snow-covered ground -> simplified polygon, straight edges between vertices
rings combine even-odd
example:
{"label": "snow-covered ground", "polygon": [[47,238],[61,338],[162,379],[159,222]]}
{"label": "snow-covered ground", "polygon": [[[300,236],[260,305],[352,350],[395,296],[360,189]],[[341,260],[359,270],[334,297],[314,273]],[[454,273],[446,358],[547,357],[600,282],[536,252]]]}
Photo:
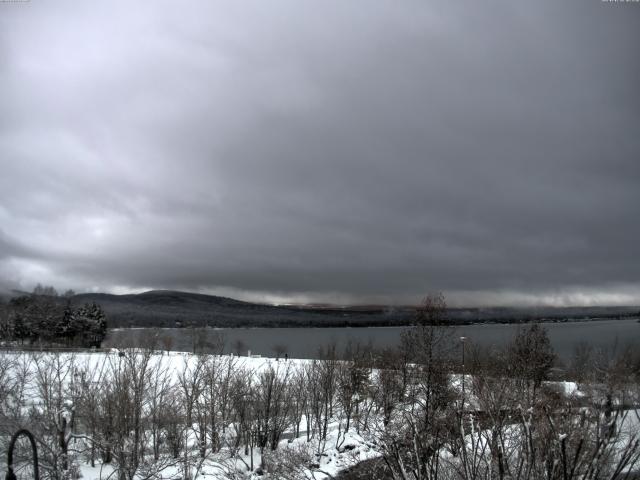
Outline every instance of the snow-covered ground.
{"label": "snow-covered ground", "polygon": [[[177,458],[164,458],[165,465],[151,477],[161,480],[175,480],[188,477],[215,480],[260,478],[267,471],[273,475],[269,478],[294,479],[316,479],[331,478],[363,461],[382,456],[380,442],[369,432],[360,435],[354,425],[345,433],[345,424],[338,413],[329,418],[326,438],[322,440],[311,432],[308,436],[306,418],[302,416],[297,439],[293,425],[289,426],[282,435],[277,449],[265,448],[262,453],[257,447],[248,453],[243,447],[233,448],[231,439],[236,431],[233,424],[228,425],[228,440],[218,452],[207,451],[204,457],[200,456],[196,435],[197,425],[187,428],[190,432],[186,434],[187,458],[182,454]],[[32,374],[36,374],[40,366],[55,359],[58,363],[72,365],[63,382],[70,383],[80,375],[86,380],[101,378],[103,372],[114,371],[126,356],[144,357],[144,352],[114,350],[109,352],[62,353],[2,352],[0,357],[9,358]],[[291,375],[318,361],[314,360],[229,356],[212,357],[224,364],[233,363],[234,370],[258,380],[263,372],[274,372],[279,376]],[[189,353],[159,351],[149,356],[149,367],[163,373],[170,382],[177,385],[182,375],[197,368],[203,357]],[[97,463],[92,468],[88,463],[86,455],[77,455],[74,462],[82,478],[89,480],[115,479],[114,465]],[[450,379],[452,388],[460,393],[465,386],[465,410],[470,413],[480,408],[478,400],[473,396],[472,387],[474,379],[471,375],[452,375]],[[619,443],[640,431],[640,411],[628,410],[617,426],[622,433]],[[546,382],[565,397],[581,398],[585,394],[575,382]],[[465,437],[470,449],[490,442],[490,430],[471,431]],[[30,400],[25,406],[25,413],[30,409],[40,409],[43,402],[38,390],[31,381],[24,396]],[[70,451],[77,446],[79,451],[85,445],[83,439],[71,439]],[[136,478],[146,480],[148,470],[143,464]],[[442,457],[445,461],[457,461],[443,448]],[[507,438],[511,431],[518,436],[516,425],[507,427]],[[374,415],[370,422],[379,427],[381,419]],[[20,372],[17,367],[14,372],[8,372],[7,380]],[[375,377],[380,373],[374,370],[371,377]],[[185,465],[189,465],[189,472],[185,472]]]}
{"label": "snow-covered ground", "polygon": [[[338,423],[333,422],[330,426],[326,442],[320,446],[322,452],[317,454],[319,446],[317,441],[307,442],[305,435],[296,439],[281,441],[276,451],[264,453],[272,463],[279,461],[283,464],[280,469],[297,474],[295,478],[323,479],[335,477],[341,472],[354,466],[363,461],[378,457],[380,453],[359,435],[352,431],[343,435],[339,433]],[[223,450],[202,460],[194,458],[193,478],[216,480],[225,480],[235,478],[258,479],[263,478],[263,472],[259,467],[262,455],[256,450],[253,455],[253,464],[256,471],[251,471],[251,455],[245,455],[242,451],[232,457],[228,451]],[[114,467],[109,464],[96,464],[95,468],[87,464],[80,464],[79,468],[82,478],[88,480],[105,480],[114,477]],[[155,479],[183,479],[184,473],[182,464],[177,462],[162,471]]]}
{"label": "snow-covered ground", "polygon": [[[285,431],[275,452],[268,448],[264,451],[264,462],[272,469],[298,469],[294,478],[330,478],[362,461],[379,456],[379,452],[352,428],[345,433],[343,424],[334,420],[329,422],[326,439],[307,438],[306,419],[303,415],[297,439],[292,426]],[[261,467],[262,455],[258,448],[247,455],[242,447],[236,450],[224,447],[218,452],[207,452],[205,458],[199,458],[197,443],[192,431],[186,443],[191,446],[189,454],[192,478],[222,479],[243,478],[259,478],[263,473]],[[121,351],[115,349],[110,352],[56,353],[41,353],[14,351],[0,353],[26,367],[35,375],[39,367],[55,357],[63,364],[68,363],[73,365],[64,382],[70,383],[81,373],[85,379],[100,379],[102,374],[122,361]],[[314,360],[265,358],[227,355],[216,357],[223,362],[233,361],[234,370],[240,370],[257,378],[266,370],[273,369],[279,375],[289,374],[303,368]],[[172,383],[177,383],[181,374],[194,368],[203,357],[192,353],[159,351],[150,357],[149,368],[156,368],[166,374]],[[116,474],[113,464],[102,464],[98,461],[93,468],[85,457],[79,456],[73,461],[82,478],[89,480],[114,479]],[[167,466],[152,477],[159,479],[179,479],[185,477],[183,455],[176,459],[166,461]],[[40,409],[43,401],[33,381],[27,388],[24,396],[30,399],[25,407],[25,412],[33,408]],[[84,448],[83,440],[71,439],[70,450]],[[141,468],[140,478],[144,478],[144,468]]]}

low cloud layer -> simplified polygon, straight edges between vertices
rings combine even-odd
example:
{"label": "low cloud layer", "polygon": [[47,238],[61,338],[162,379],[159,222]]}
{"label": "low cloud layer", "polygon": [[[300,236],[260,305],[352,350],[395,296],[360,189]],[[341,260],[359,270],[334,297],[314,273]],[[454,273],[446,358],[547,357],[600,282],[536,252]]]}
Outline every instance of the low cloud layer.
{"label": "low cloud layer", "polygon": [[412,302],[431,289],[444,291],[453,304],[640,304],[640,61],[638,55],[640,9],[633,4],[592,1],[494,2],[299,2],[124,2],[92,3],[33,1],[0,5],[0,275],[6,288],[30,288],[37,282],[69,288],[123,292],[162,287],[209,292],[269,301]]}

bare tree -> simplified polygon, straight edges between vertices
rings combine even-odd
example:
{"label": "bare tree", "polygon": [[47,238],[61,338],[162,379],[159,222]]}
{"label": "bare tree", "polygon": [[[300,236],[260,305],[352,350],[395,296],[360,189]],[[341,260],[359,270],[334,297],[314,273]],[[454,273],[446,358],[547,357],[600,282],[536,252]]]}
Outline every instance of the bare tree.
{"label": "bare tree", "polygon": [[[102,437],[105,461],[115,460],[115,467],[121,480],[133,480],[141,468],[148,472],[151,468],[145,458],[148,432],[145,428],[145,419],[150,403],[149,388],[157,365],[153,365],[151,361],[152,355],[150,350],[124,350],[116,358],[110,357],[108,368],[108,382],[105,383],[103,392],[104,414]],[[151,470],[160,471],[168,466],[168,464],[156,464]]]}
{"label": "bare tree", "polygon": [[101,425],[103,419],[101,415],[101,405],[103,401],[103,386],[106,381],[107,369],[106,359],[93,365],[88,361],[83,365],[79,366],[76,375],[75,381],[78,382],[80,394],[78,395],[77,408],[77,417],[76,421],[84,430],[86,434],[83,439],[88,443],[90,465],[94,468],[97,454],[97,449],[101,448],[100,435]]}
{"label": "bare tree", "polygon": [[[361,398],[366,395],[366,389],[371,376],[370,351],[361,347],[360,345],[349,344],[345,350],[345,360],[338,363],[336,379],[337,385],[337,399],[341,409],[341,420],[343,416],[345,421],[344,432],[348,431],[351,425],[351,420],[354,414],[359,414],[358,410]],[[342,420],[339,425],[342,432]]]}
{"label": "bare tree", "polygon": [[[388,413],[384,423],[377,433],[383,443],[383,457],[393,477],[399,479],[437,479],[440,474],[440,451],[443,445],[452,441],[452,415],[455,396],[450,386],[449,377],[450,369],[449,360],[453,345],[452,340],[454,332],[447,324],[446,303],[442,294],[434,294],[426,297],[421,307],[417,310],[416,325],[403,336],[403,347],[406,351],[405,355],[414,363],[408,371],[407,402],[394,417]],[[381,380],[383,388],[388,383],[383,373]],[[384,394],[388,399],[391,394]],[[399,389],[394,385],[393,390]]]}
{"label": "bare tree", "polygon": [[209,440],[212,451],[216,452],[221,448],[222,444],[221,438],[226,432],[228,424],[230,420],[231,409],[232,381],[237,362],[235,357],[208,356],[205,363],[203,397],[204,407],[208,413],[209,425]]}
{"label": "bare tree", "polygon": [[299,368],[292,373],[292,377],[290,385],[290,391],[291,407],[290,411],[291,419],[291,423],[294,429],[294,437],[297,438],[300,436],[300,425],[304,414],[307,409],[308,395],[307,391],[308,387],[305,369]]}
{"label": "bare tree", "polygon": [[281,369],[279,365],[275,369],[270,363],[258,376],[255,386],[255,412],[257,423],[258,444],[262,455],[267,448],[275,450],[282,435],[289,425],[290,418],[289,413],[291,405],[288,385],[290,370],[288,365]]}
{"label": "bare tree", "polygon": [[151,445],[153,454],[153,458],[156,462],[160,459],[161,447],[166,435],[164,428],[166,420],[164,417],[167,414],[165,406],[172,391],[175,388],[171,380],[170,370],[162,365],[158,365],[151,368],[149,378],[147,410],[146,415],[145,429],[151,437]]}
{"label": "bare tree", "polygon": [[76,372],[75,358],[71,355],[59,355],[40,355],[34,362],[34,379],[35,395],[39,403],[33,406],[30,413],[30,423],[41,448],[41,463],[50,478],[59,479],[66,477],[71,464],[69,448],[73,435],[77,394],[74,376]]}
{"label": "bare tree", "polygon": [[524,328],[519,328],[513,340],[508,348],[508,363],[510,376],[517,379],[518,386],[523,394],[523,400],[528,407],[536,402],[536,394],[543,381],[548,379],[556,357],[550,342],[546,328],[536,323]]}
{"label": "bare tree", "polygon": [[[199,446],[200,455],[204,456],[202,450],[206,448],[206,428],[206,421],[198,415],[200,412],[200,398],[202,394],[204,386],[204,381],[205,362],[198,358],[193,362],[189,362],[188,357],[184,362],[183,367],[178,376],[178,383],[185,416],[185,427],[183,433],[185,447],[188,444],[190,435],[194,435]],[[183,451],[183,460],[182,465],[184,478],[188,479],[192,478],[192,466],[195,460],[191,457],[187,447]]]}

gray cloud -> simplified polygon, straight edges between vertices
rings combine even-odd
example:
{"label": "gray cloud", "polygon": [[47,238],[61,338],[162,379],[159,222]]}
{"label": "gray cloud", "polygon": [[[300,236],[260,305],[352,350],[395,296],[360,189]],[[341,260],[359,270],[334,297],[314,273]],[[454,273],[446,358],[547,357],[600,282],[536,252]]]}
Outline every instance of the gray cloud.
{"label": "gray cloud", "polygon": [[444,290],[453,303],[640,303],[639,253],[640,219],[640,63],[637,56],[639,9],[632,4],[575,1],[559,2],[330,2],[321,4],[279,0],[275,2],[112,2],[98,5],[67,2],[36,2],[0,5],[0,228],[0,273],[7,283],[28,286],[40,281],[66,287],[121,291],[149,288],[179,288],[232,294],[243,298],[348,301],[413,301],[429,290]]}

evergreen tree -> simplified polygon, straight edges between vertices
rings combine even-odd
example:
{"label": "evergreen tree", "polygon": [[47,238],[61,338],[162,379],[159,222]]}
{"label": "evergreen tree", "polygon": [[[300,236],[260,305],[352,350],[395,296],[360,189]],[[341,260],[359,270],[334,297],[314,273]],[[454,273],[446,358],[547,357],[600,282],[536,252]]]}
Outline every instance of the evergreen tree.
{"label": "evergreen tree", "polygon": [[19,314],[14,317],[13,326],[13,335],[15,339],[20,340],[22,344],[25,339],[31,338],[33,334],[31,330],[25,322],[22,315]]}
{"label": "evergreen tree", "polygon": [[72,330],[73,334],[72,336],[76,342],[83,346],[87,345],[87,334],[89,323],[89,318],[88,303],[75,310],[73,315],[72,322]]}
{"label": "evergreen tree", "polygon": [[12,312],[13,334],[14,338],[23,342],[27,339],[33,342],[37,337],[37,330],[31,315],[31,307],[33,300],[30,296],[23,296],[12,298],[9,303]]}
{"label": "evergreen tree", "polygon": [[65,341],[68,345],[76,334],[74,330],[74,318],[75,314],[73,309],[72,309],[70,301],[67,301],[65,309],[62,316],[56,325],[55,332],[55,336],[57,339]]}
{"label": "evergreen tree", "polygon": [[106,336],[107,330],[107,326],[106,317],[101,307],[93,302],[91,307],[90,320],[90,330],[92,346],[96,346],[99,347]]}
{"label": "evergreen tree", "polygon": [[86,304],[76,310],[74,317],[74,331],[81,342],[83,346],[94,346],[99,347],[106,336],[107,329],[106,318],[104,313],[101,307],[95,303],[90,304]]}

